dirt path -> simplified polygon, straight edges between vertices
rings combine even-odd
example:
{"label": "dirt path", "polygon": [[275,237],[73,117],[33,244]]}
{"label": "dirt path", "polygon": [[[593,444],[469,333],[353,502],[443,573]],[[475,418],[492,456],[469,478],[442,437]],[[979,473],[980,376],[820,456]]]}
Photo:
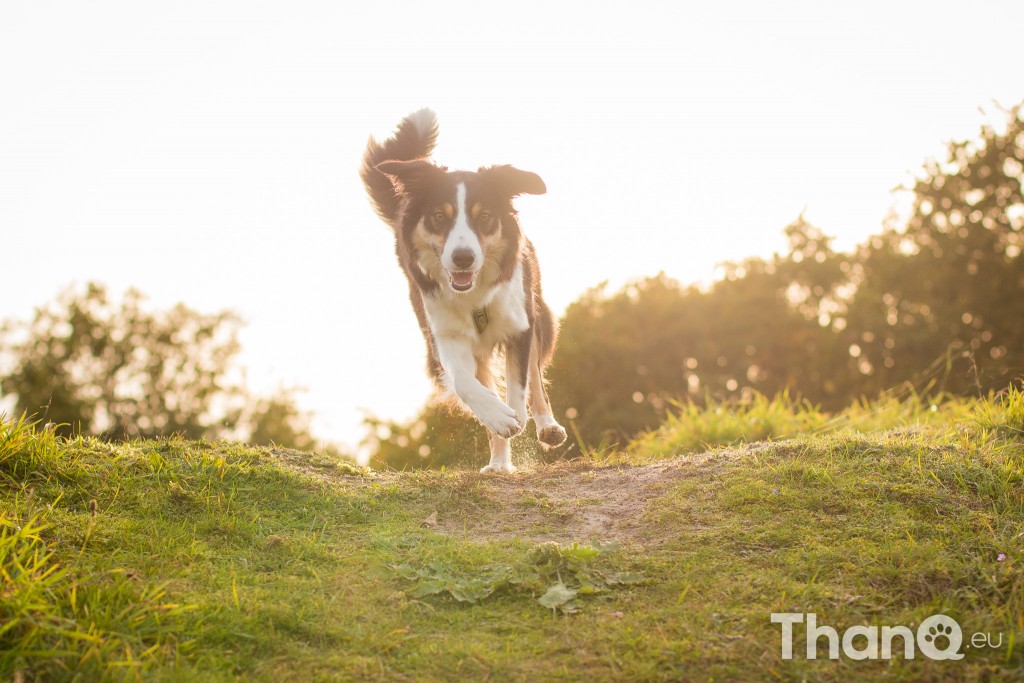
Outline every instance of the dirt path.
{"label": "dirt path", "polygon": [[730,462],[764,448],[766,444],[752,444],[743,448],[688,455],[644,465],[605,464],[582,460],[537,466],[509,475],[481,475],[475,472],[376,472],[368,476],[352,476],[326,462],[311,459],[309,454],[277,449],[272,453],[285,467],[311,476],[347,486],[400,483],[424,488],[447,490],[449,504],[442,504],[425,523],[435,531],[457,537],[478,540],[518,539],[564,543],[576,541],[622,542],[656,546],[667,533],[644,518],[652,502],[670,489],[673,483],[688,477],[716,477]]}
{"label": "dirt path", "polygon": [[730,462],[748,451],[736,450],[685,456],[646,465],[610,465],[581,461],[542,466],[507,477],[477,477],[467,473],[467,481],[479,481],[476,490],[482,502],[467,514],[445,516],[442,510],[438,517],[438,531],[454,536],[485,540],[515,538],[534,541],[553,541],[561,543],[576,541],[622,542],[657,545],[663,536],[663,532],[644,518],[652,502],[669,491],[673,484],[683,478],[713,476]]}

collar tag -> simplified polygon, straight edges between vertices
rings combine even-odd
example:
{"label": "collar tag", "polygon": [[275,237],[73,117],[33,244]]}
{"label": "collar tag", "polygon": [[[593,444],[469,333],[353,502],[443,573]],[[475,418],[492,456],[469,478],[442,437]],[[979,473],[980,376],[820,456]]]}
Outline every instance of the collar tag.
{"label": "collar tag", "polygon": [[479,309],[475,309],[472,313],[473,322],[478,333],[481,334],[485,331],[489,323],[487,311],[484,307]]}

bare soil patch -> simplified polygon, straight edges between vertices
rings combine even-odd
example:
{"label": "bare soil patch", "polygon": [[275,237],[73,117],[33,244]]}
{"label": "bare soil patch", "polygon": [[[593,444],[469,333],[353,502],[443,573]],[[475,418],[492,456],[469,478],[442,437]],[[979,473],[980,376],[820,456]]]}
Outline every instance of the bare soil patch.
{"label": "bare soil patch", "polygon": [[430,471],[356,473],[323,457],[286,449],[273,449],[272,455],[284,467],[335,485],[360,487],[372,484],[396,484],[432,493],[442,501],[424,518],[424,526],[442,534],[479,541],[516,539],[537,542],[613,542],[654,545],[679,534],[680,528],[666,529],[645,518],[648,510],[682,478],[719,476],[729,463],[767,446],[764,442],[734,449],[684,455],[647,464],[602,463],[584,459],[524,468],[512,475],[484,475],[472,470],[442,473]]}
{"label": "bare soil patch", "polygon": [[645,516],[650,507],[678,481],[687,477],[714,477],[731,461],[750,453],[756,445],[747,448],[689,455],[645,465],[605,465],[584,460],[541,466],[509,476],[462,474],[464,486],[474,484],[475,504],[449,511],[441,510],[436,519],[436,531],[449,535],[476,540],[516,539],[565,543],[576,541],[618,542],[657,545],[662,539],[679,534],[679,529],[666,530],[648,522]]}

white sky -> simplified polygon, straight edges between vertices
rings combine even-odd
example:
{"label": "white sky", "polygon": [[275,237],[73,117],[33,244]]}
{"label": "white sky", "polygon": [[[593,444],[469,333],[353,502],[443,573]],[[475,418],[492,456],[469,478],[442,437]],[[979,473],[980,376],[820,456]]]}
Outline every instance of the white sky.
{"label": "white sky", "polygon": [[437,160],[454,168],[509,162],[542,175],[550,193],[519,201],[524,228],[539,249],[548,300],[558,312],[591,285],[664,272],[684,282],[710,281],[716,263],[782,249],[781,229],[806,208],[806,216],[848,248],[876,230],[893,201],[890,191],[952,138],[972,137],[994,107],[1024,101],[1024,58],[1015,34],[1024,23],[1024,2],[685,2],[353,3],[324,2],[0,2],[0,318],[25,317],[67,285],[97,279],[117,289],[135,285],[160,306],[182,301],[203,311],[234,309],[246,318],[243,359],[255,390],[303,385],[302,405],[317,412],[317,436],[355,444],[363,410],[394,418],[411,417],[429,393],[420,338],[386,228],[371,212],[356,173],[368,134],[385,135],[411,110],[430,105],[442,122]]}

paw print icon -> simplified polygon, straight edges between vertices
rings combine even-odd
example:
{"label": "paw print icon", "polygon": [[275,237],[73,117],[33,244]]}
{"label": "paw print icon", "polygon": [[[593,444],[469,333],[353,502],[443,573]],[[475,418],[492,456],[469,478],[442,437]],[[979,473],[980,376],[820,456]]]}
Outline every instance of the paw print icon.
{"label": "paw print icon", "polygon": [[962,630],[957,621],[951,617],[944,615],[934,615],[922,621],[917,630],[917,641],[918,647],[923,654],[933,660],[960,660],[964,655],[959,651],[962,644]]}

